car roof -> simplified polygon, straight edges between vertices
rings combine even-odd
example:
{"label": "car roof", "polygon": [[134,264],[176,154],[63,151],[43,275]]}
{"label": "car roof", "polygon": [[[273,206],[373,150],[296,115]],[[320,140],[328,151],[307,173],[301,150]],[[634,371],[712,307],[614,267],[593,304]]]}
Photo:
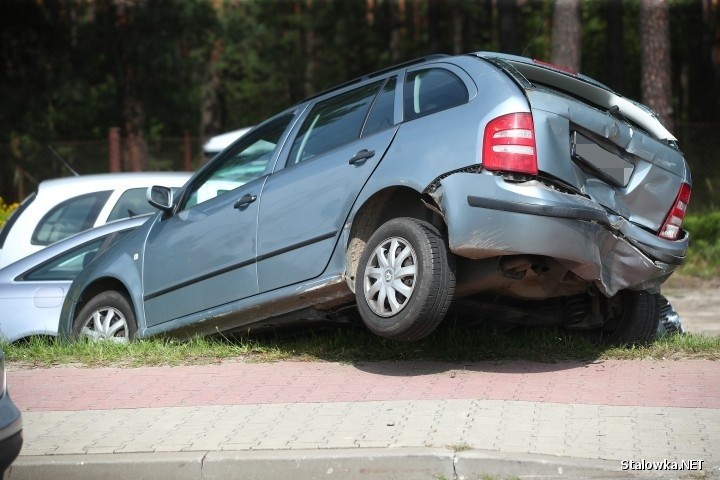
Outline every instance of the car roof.
{"label": "car roof", "polygon": [[322,97],[330,93],[341,90],[353,85],[362,83],[362,82],[395,72],[408,67],[428,62],[441,60],[451,58],[451,56],[446,54],[432,54],[426,56],[393,65],[347,81],[322,91],[304,99],[300,104]]}
{"label": "car roof", "polygon": [[182,184],[191,177],[192,172],[124,172],[120,173],[112,173],[84,175],[45,180],[39,183],[39,190],[77,188],[87,187],[89,186],[105,188],[114,188],[120,185],[125,186],[146,186],[152,182],[173,182],[171,186]]}
{"label": "car roof", "polygon": [[46,247],[39,251],[22,258],[0,269],[0,282],[9,280],[37,265],[65,252],[92,240],[111,233],[133,228],[136,228],[144,223],[154,215],[152,214],[146,214],[110,222],[97,227],[76,234],[61,240]]}

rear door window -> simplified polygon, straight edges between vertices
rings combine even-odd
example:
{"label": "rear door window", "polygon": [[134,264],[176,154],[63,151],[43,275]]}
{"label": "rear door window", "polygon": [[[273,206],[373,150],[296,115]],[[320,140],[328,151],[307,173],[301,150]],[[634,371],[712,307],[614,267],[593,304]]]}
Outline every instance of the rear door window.
{"label": "rear door window", "polygon": [[101,191],[83,195],[66,200],[53,208],[41,219],[33,233],[31,240],[32,245],[48,245],[80,232],[90,229],[94,226],[100,212],[110,196],[111,191]]}
{"label": "rear door window", "polygon": [[409,120],[467,103],[469,99],[469,93],[463,81],[455,74],[445,69],[439,68],[432,68],[413,71],[407,74],[404,87],[404,114],[405,120]]}
{"label": "rear door window", "polygon": [[363,138],[371,135],[376,132],[384,130],[394,125],[394,116],[395,94],[396,86],[397,82],[395,77],[388,79],[372,106],[364,126],[362,134]]}
{"label": "rear door window", "polygon": [[303,162],[352,142],[358,139],[373,100],[382,86],[384,82],[379,81],[333,97],[318,103],[312,109],[302,125],[296,137],[289,155],[288,166]]}

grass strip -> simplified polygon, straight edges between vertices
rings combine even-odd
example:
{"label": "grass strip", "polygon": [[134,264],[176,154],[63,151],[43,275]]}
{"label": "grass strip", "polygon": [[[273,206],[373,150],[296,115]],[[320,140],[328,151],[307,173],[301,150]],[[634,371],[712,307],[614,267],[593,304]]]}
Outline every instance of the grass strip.
{"label": "grass strip", "polygon": [[256,362],[295,361],[325,361],[348,362],[423,360],[458,362],[513,360],[525,360],[541,362],[557,362],[573,360],[589,361],[607,359],[720,359],[720,337],[691,334],[663,336],[648,346],[610,347],[599,346],[583,335],[556,328],[517,328],[506,331],[484,328],[463,328],[444,326],[427,338],[417,342],[405,343],[386,340],[371,334],[363,328],[338,328],[330,330],[305,330],[301,333],[252,336],[194,338],[188,341],[165,338],[156,338],[123,344],[105,342],[71,341],[53,338],[34,338],[28,341],[2,346],[8,363],[24,368],[47,367],[62,365],[78,365],[88,367],[128,367],[207,364],[228,361]]}

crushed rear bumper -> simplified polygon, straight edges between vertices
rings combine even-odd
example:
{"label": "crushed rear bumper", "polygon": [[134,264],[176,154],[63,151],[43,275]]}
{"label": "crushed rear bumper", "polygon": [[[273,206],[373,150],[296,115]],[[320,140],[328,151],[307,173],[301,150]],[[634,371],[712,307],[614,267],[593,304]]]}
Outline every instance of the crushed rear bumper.
{"label": "crushed rear bumper", "polygon": [[477,259],[520,254],[546,256],[556,260],[583,280],[594,283],[606,295],[611,296],[623,289],[655,290],[684,260],[688,242],[688,236],[676,241],[665,240],[619,216],[611,214],[591,199],[554,190],[537,181],[511,183],[496,175],[469,173],[455,173],[439,181],[440,185],[431,195],[439,206],[448,227],[449,247],[455,254],[472,259]]}

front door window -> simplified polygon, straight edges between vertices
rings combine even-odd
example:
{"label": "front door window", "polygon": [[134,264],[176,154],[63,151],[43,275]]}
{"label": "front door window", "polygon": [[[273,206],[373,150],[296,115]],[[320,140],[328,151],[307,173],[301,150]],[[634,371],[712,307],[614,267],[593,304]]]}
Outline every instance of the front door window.
{"label": "front door window", "polygon": [[208,172],[202,180],[194,185],[183,207],[189,208],[224,194],[264,175],[269,162],[277,144],[292,118],[293,114],[288,114],[246,135],[241,142],[223,155],[222,159],[215,163],[215,168]]}

